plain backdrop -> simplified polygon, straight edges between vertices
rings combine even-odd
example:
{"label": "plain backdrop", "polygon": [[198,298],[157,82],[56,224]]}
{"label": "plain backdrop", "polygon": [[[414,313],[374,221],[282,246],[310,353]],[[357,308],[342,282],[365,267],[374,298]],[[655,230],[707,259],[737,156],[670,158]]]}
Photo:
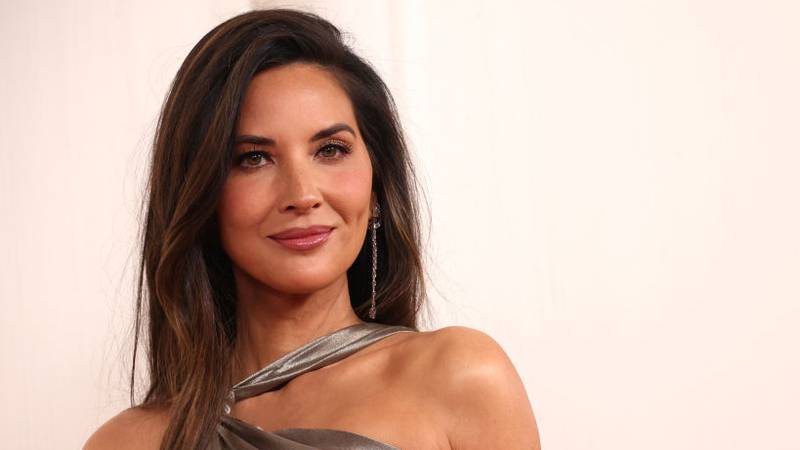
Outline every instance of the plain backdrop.
{"label": "plain backdrop", "polygon": [[373,63],[395,94],[422,179],[431,213],[426,258],[429,268],[432,317],[426,329],[456,324],[479,328],[496,339],[514,361],[533,404],[545,450],[800,449],[800,326],[800,83],[800,3],[787,0],[729,0],[355,1],[259,2],[237,1],[82,1],[1,2],[0,7],[0,394],[0,434],[7,449],[79,448],[94,429],[126,406],[139,205],[157,113],[173,75],[192,46],[217,23],[245,10],[276,5],[302,7],[322,14],[346,31],[352,47]]}

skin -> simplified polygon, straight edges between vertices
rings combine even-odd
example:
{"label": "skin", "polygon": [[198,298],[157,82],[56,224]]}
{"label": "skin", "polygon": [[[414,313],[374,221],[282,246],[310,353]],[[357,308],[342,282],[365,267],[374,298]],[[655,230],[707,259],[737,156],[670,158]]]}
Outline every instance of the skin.
{"label": "skin", "polygon": [[[239,308],[234,379],[241,379],[302,344],[341,328],[361,322],[350,305],[346,274],[365,238],[374,200],[370,159],[358,129],[350,100],[332,74],[317,66],[299,62],[263,72],[253,78],[245,97],[236,135],[254,135],[272,138],[274,145],[237,144],[236,155],[247,155],[233,166],[224,188],[218,212],[221,240],[235,266]],[[447,327],[436,331],[397,334],[383,339],[338,362],[297,377],[280,390],[237,402],[231,414],[267,431],[285,428],[330,428],[350,431],[405,449],[540,449],[535,419],[522,382],[507,355],[493,339],[482,332],[464,327]],[[105,424],[88,440],[85,449],[127,448],[156,449],[169,419],[166,411],[135,408],[124,411]],[[336,227],[325,245],[303,253],[287,249],[266,237],[293,226],[305,227],[318,223]],[[347,124],[353,131],[340,130],[322,140],[310,141],[312,135],[335,124]],[[337,145],[350,148],[346,154]]]}

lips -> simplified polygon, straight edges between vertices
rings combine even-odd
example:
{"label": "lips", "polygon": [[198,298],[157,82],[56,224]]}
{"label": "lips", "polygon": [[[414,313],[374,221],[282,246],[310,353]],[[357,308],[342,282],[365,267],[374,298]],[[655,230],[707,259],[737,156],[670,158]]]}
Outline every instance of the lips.
{"label": "lips", "polygon": [[333,227],[322,225],[316,225],[305,228],[291,228],[269,236],[274,239],[290,239],[301,238],[316,235],[323,234],[331,231]]}
{"label": "lips", "polygon": [[332,226],[317,225],[305,228],[291,228],[270,236],[269,237],[285,247],[296,250],[306,250],[315,248],[325,243],[333,230]]}

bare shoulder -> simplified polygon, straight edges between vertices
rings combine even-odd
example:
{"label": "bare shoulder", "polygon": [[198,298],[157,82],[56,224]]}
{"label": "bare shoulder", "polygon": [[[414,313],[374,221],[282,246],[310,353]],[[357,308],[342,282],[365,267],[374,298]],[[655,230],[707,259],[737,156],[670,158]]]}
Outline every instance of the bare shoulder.
{"label": "bare shoulder", "polygon": [[476,378],[485,381],[517,376],[514,366],[501,346],[489,335],[479,330],[462,326],[451,326],[432,331],[415,333],[415,337],[409,340],[405,354],[419,362],[417,368],[426,370],[429,377],[442,377],[451,382],[467,382]]}
{"label": "bare shoulder", "polygon": [[526,390],[511,360],[501,346],[489,335],[479,330],[461,326],[450,326],[435,331],[416,333],[416,337],[408,340],[405,354],[414,361],[409,361],[411,369],[409,375],[425,383],[415,383],[425,392],[419,392],[433,402],[432,407],[439,411],[439,422],[446,431],[452,449],[501,448],[539,449],[538,430]]}
{"label": "bare shoulder", "polygon": [[130,449],[155,450],[159,448],[161,440],[169,420],[169,414],[166,408],[151,408],[135,407],[122,411],[102,425],[92,434],[84,445],[83,450],[97,450],[116,449],[125,450]]}

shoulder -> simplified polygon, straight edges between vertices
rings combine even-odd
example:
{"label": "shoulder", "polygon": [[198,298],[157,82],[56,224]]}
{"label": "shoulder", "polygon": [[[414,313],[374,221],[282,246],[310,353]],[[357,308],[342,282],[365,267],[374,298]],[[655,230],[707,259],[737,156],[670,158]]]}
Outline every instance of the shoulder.
{"label": "shoulder", "polygon": [[429,377],[441,377],[451,382],[494,381],[517,376],[514,366],[500,345],[489,335],[479,330],[462,326],[449,326],[438,330],[416,333],[407,343],[408,347],[404,353],[415,360],[417,368],[426,370]]}
{"label": "shoulder", "polygon": [[102,425],[92,434],[84,445],[83,450],[128,449],[157,450],[160,446],[160,442],[169,421],[169,414],[166,408],[145,407],[134,407],[121,412]]}
{"label": "shoulder", "polygon": [[490,336],[479,330],[461,326],[451,326],[434,331],[418,333],[414,339],[409,339],[407,353],[414,361],[410,366],[421,392],[439,412],[439,421],[446,432],[452,448],[489,448],[493,447],[539,449],[538,433],[532,409],[524,386],[512,362],[499,344]]}

